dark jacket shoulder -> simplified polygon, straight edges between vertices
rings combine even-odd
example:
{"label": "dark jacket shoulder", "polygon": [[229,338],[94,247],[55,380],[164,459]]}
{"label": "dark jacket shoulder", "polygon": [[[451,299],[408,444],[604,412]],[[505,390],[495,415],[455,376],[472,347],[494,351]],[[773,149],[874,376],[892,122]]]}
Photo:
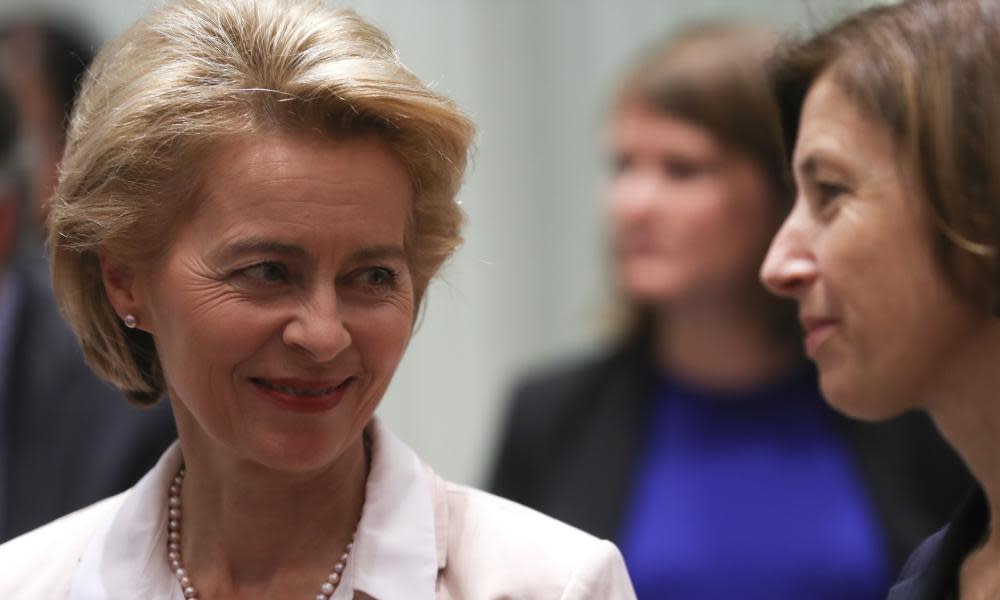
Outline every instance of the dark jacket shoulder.
{"label": "dark jacket shoulder", "polygon": [[[535,508],[599,536],[613,539],[618,534],[642,450],[646,419],[658,376],[652,363],[648,340],[635,339],[610,351],[580,358],[530,375],[514,390],[490,487],[496,493]],[[854,462],[885,533],[888,553],[897,567],[920,541],[943,525],[971,488],[971,479],[960,460],[938,434],[926,414],[912,413],[885,423],[866,423],[848,419],[826,408]]]}
{"label": "dark jacket shoulder", "polygon": [[886,600],[946,600],[957,598],[958,578],[964,560],[987,532],[989,517],[988,507],[982,490],[977,488],[970,496],[952,522],[922,542],[906,562],[897,581],[890,590]]}
{"label": "dark jacket shoulder", "polygon": [[4,510],[0,517],[0,539],[11,537],[129,487],[150,468],[176,436],[170,409],[165,402],[148,410],[131,406],[117,389],[96,377],[85,363],[75,336],[59,314],[49,283],[47,264],[40,261],[13,265],[12,275],[18,277],[23,297],[14,327],[5,409],[0,416],[0,424],[4,429],[6,482],[0,493],[4,495]]}
{"label": "dark jacket shoulder", "polygon": [[510,405],[490,488],[497,494],[539,509],[552,516],[600,537],[612,539],[616,536],[621,514],[630,489],[643,432],[643,425],[655,372],[647,359],[646,346],[634,341],[607,352],[588,355],[535,373],[527,378],[516,388]]}

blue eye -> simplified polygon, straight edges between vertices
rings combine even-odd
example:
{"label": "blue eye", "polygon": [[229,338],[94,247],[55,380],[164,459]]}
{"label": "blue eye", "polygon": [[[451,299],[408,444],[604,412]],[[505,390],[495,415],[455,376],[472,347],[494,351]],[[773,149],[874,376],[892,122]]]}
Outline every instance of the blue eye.
{"label": "blue eye", "polygon": [[377,267],[366,270],[363,274],[362,278],[365,285],[375,288],[391,288],[395,286],[398,276],[396,272],[386,267]]}

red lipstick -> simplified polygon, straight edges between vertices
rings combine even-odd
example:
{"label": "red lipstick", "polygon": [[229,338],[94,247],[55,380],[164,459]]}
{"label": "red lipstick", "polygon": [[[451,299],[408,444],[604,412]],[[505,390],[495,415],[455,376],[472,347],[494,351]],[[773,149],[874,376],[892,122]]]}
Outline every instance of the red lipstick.
{"label": "red lipstick", "polygon": [[308,412],[315,413],[327,411],[335,407],[343,397],[353,381],[353,376],[337,380],[331,379],[271,378],[250,378],[251,383],[265,396],[283,408],[297,412]]}

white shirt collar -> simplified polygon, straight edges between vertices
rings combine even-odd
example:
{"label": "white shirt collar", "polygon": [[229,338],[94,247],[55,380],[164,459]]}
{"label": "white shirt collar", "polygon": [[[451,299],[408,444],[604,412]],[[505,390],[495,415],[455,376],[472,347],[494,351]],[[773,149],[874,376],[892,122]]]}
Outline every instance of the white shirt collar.
{"label": "white shirt collar", "polygon": [[378,419],[374,419],[369,430],[373,440],[372,462],[366,489],[366,499],[349,565],[354,590],[363,592],[377,599],[410,598],[414,600],[434,600],[438,563],[431,482],[426,477],[423,465],[414,452],[386,428]]}
{"label": "white shirt collar", "polygon": [[[332,600],[348,599],[351,590],[365,593],[376,599],[410,598],[414,600],[434,600],[439,563],[432,489],[421,460],[375,417],[369,425],[372,442],[372,462],[366,489],[366,499],[354,544],[342,582]],[[181,590],[169,568],[166,556],[166,506],[167,489],[182,460],[179,444],[174,443],[157,464],[126,496],[121,506],[95,533],[84,553],[72,579],[68,600],[124,600],[140,597],[150,600],[182,600]]]}

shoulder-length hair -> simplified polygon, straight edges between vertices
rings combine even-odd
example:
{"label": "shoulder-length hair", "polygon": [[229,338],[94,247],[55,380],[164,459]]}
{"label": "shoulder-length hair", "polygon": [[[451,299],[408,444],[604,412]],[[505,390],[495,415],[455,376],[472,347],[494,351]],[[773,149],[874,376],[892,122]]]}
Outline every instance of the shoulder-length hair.
{"label": "shoulder-length hair", "polygon": [[295,133],[333,137],[372,133],[382,138],[407,167],[415,194],[404,242],[414,278],[418,305],[431,277],[459,244],[463,214],[454,199],[462,180],[474,126],[449,99],[428,89],[401,63],[385,34],[350,11],[328,9],[314,0],[176,0],[160,8],[122,34],[99,53],[84,82],[69,128],[67,147],[49,221],[54,289],[62,311],[80,340],[87,361],[96,373],[121,388],[135,403],[153,403],[165,392],[165,383],[152,338],[145,332],[125,328],[107,299],[100,275],[99,253],[139,264],[154,264],[172,241],[172,232],[196,202],[201,161],[218,144],[231,136]]}
{"label": "shoulder-length hair", "polygon": [[875,7],[848,18],[816,36],[784,47],[775,62],[774,82],[782,116],[785,145],[789,155],[797,138],[802,106],[809,89],[822,76],[828,75],[863,113],[888,127],[898,150],[898,163],[920,186],[919,201],[926,202],[937,234],[935,242],[942,266],[959,291],[996,313],[1000,306],[1000,101],[1000,3],[990,0],[913,0],[897,5]]}

